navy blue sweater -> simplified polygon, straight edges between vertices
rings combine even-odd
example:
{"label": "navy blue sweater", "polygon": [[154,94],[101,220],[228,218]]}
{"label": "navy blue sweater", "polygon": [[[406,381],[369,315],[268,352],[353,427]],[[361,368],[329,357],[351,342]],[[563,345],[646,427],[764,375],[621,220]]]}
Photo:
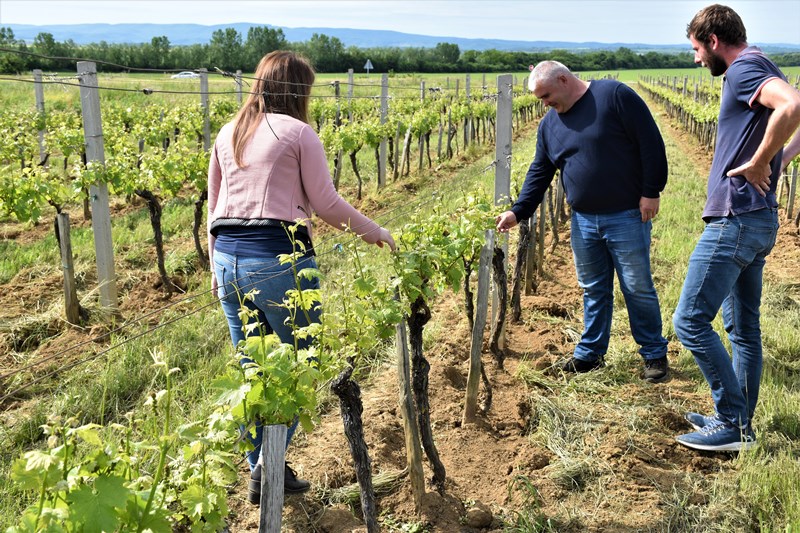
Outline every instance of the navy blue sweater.
{"label": "navy blue sweater", "polygon": [[667,162],[663,140],[647,106],[635,92],[624,84],[611,80],[596,80],[591,82],[587,91],[567,112],[560,114],[551,109],[540,122],[535,157],[527,173],[521,193],[511,209],[519,221],[529,218],[541,202],[556,170],[561,170],[567,201],[575,211],[585,213],[608,213],[639,208],[640,197],[657,198],[667,182]]}

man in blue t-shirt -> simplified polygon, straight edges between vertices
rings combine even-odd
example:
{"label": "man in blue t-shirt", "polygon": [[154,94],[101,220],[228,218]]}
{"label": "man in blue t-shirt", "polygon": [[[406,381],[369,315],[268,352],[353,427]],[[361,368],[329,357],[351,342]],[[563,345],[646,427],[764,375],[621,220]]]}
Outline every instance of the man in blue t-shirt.
{"label": "man in blue t-shirt", "polygon": [[660,308],[651,273],[650,250],[651,220],[658,214],[660,193],[667,182],[667,162],[663,140],[647,106],[635,92],[624,84],[610,80],[581,81],[559,62],[543,61],[532,70],[529,83],[531,91],[546,105],[552,108],[540,122],[535,157],[527,173],[521,193],[510,210],[499,215],[496,220],[498,231],[504,232],[533,215],[558,169],[561,173],[567,201],[571,207],[571,242],[579,285],[583,289],[584,330],[571,358],[562,364],[562,370],[569,372],[586,372],[603,366],[609,342],[613,308],[613,279],[616,271],[628,311],[631,330],[644,360],[643,380],[655,383],[668,379],[667,342],[663,336]]}
{"label": "man in blue t-shirt", "polygon": [[[714,415],[687,413],[686,418],[697,431],[676,437],[679,443],[694,449],[716,451],[737,450],[754,446],[756,438],[751,423],[758,397],[762,365],[762,350],[759,313],[765,258],[774,246],[779,226],[775,192],[782,166],[798,154],[800,143],[792,141],[783,160],[782,147],[800,125],[800,93],[790,86],[781,72],[758,48],[748,46],[745,28],[740,17],[728,6],[712,5],[698,12],[687,27],[687,35],[695,52],[695,62],[707,66],[713,76],[725,75],[718,122],[717,140],[707,188],[708,195],[703,214],[706,226],[689,261],[688,271],[673,320],[676,333],[682,344],[692,352],[710,387],[715,406]],[[721,308],[732,351],[732,359],[711,323]]]}

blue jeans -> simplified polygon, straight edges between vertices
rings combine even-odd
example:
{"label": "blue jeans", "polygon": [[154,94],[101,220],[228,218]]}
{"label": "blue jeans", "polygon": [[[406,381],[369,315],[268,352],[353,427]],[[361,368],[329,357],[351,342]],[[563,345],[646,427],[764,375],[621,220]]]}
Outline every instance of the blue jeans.
{"label": "blue jeans", "polygon": [[[234,347],[245,338],[238,312],[242,305],[258,312],[258,319],[267,333],[275,333],[283,343],[294,343],[293,329],[287,321],[290,316],[289,311],[281,305],[287,291],[296,287],[291,264],[281,264],[277,258],[235,256],[216,251],[213,256],[215,273],[219,288],[218,295],[229,326],[230,334]],[[251,440],[255,447],[248,455],[248,461],[252,469],[258,460],[262,438],[262,428],[259,424],[256,428],[256,435]],[[297,271],[305,268],[317,268],[313,256],[306,256],[297,261]],[[302,279],[300,283],[303,290],[319,288],[319,281]],[[295,321],[297,327],[303,327],[309,324],[305,314],[298,311]],[[295,419],[294,423],[288,428],[286,444],[287,448],[299,422]],[[311,323],[319,321],[320,312],[318,308],[308,312]],[[254,300],[245,300],[243,296],[254,289],[259,291]],[[311,339],[298,339],[299,349],[307,348],[310,344]],[[259,331],[255,329],[250,335],[258,335]]]}
{"label": "blue jeans", "polygon": [[639,352],[645,360],[666,357],[667,341],[662,334],[662,322],[658,298],[653,284],[650,266],[650,244],[651,222],[642,223],[639,209],[633,209],[609,214],[587,214],[573,211],[571,219],[571,242],[579,285],[583,290],[584,316],[584,330],[580,341],[574,351],[574,358],[590,362],[606,354],[609,342],[613,310],[613,284],[616,271],[628,311],[632,335],[640,347]]}
{"label": "blue jeans", "polygon": [[[760,323],[760,308],[763,269],[766,257],[774,246],[778,228],[777,209],[763,209],[736,216],[710,218],[689,261],[688,271],[673,321],[676,334],[683,345],[690,350],[710,387],[716,410],[722,419],[739,427],[747,426],[754,413],[758,397],[763,362]],[[732,359],[711,324],[722,307],[723,323],[732,347]]]}

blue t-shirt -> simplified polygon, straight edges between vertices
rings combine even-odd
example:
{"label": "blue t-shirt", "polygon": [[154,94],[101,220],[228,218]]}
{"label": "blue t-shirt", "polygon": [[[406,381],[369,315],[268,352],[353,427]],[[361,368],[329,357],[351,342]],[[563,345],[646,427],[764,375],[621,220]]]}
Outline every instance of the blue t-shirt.
{"label": "blue t-shirt", "polygon": [[536,152],[525,179],[521,193],[511,209],[519,221],[531,216],[541,201],[557,169],[561,171],[567,202],[576,211],[584,213],[609,213],[638,208],[641,197],[658,198],[667,181],[667,162],[664,143],[656,124],[646,104],[630,87],[613,80],[595,80],[567,112],[558,114],[553,108],[546,114],[539,125]]}
{"label": "blue t-shirt", "polygon": [[766,83],[777,78],[785,80],[783,73],[756,47],[748,47],[732,62],[725,73],[720,107],[716,145],[707,188],[708,197],[702,218],[737,215],[770,207],[778,207],[775,193],[780,175],[780,166],[783,150],[779,150],[770,163],[772,169],[770,190],[764,198],[743,176],[726,177],[728,171],[749,162],[763,139],[772,110],[758,103],[756,99]]}

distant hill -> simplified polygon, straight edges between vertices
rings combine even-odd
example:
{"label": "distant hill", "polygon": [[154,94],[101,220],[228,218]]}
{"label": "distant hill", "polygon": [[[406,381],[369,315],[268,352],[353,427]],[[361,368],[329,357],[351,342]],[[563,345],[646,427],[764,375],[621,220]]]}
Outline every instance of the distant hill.
{"label": "distant hill", "polygon": [[[15,24],[3,25],[12,29],[16,38],[31,42],[40,33],[50,33],[58,41],[72,40],[78,44],[96,43],[102,41],[109,43],[139,43],[148,42],[155,36],[167,36],[172,45],[185,45],[210,42],[213,31],[233,27],[245,38],[250,27],[263,26],[282,29],[288,41],[293,42],[307,41],[315,33],[339,38],[346,46],[367,47],[432,47],[441,42],[457,44],[462,51],[494,49],[506,51],[546,51],[554,49],[583,50],[615,50],[623,46],[638,52],[656,51],[661,52],[679,52],[688,50],[688,44],[668,45],[657,45],[637,43],[616,43],[549,41],[528,41],[493,39],[477,39],[443,36],[430,36],[391,31],[332,28],[292,28],[250,23],[232,23],[210,26],[195,24],[91,24],[69,25],[31,25]],[[800,51],[800,44],[769,44],[760,46],[770,53]]]}

